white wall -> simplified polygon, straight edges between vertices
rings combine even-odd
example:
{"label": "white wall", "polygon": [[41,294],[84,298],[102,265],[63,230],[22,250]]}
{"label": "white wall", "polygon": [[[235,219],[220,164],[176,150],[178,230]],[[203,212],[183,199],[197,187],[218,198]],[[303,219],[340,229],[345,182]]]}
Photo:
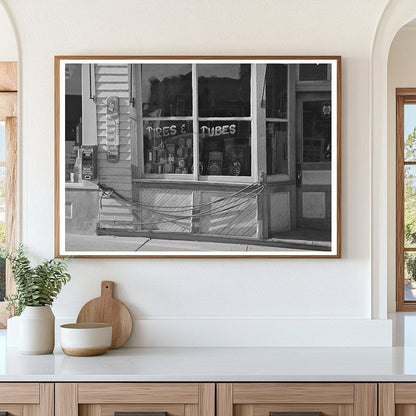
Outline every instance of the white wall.
{"label": "white wall", "polygon": [[188,0],[143,1],[77,0],[0,0],[10,8],[21,40],[21,161],[22,241],[37,255],[50,258],[54,252],[54,126],[53,55],[153,55],[192,54],[233,55],[341,55],[343,60],[342,143],[342,259],[272,259],[268,260],[218,259],[195,260],[173,259],[73,259],[71,269],[73,278],[55,304],[55,312],[60,319],[72,320],[84,302],[99,295],[99,282],[107,278],[117,283],[117,296],[127,304],[138,322],[131,345],[386,345],[391,343],[390,324],[386,319],[387,299],[379,299],[378,320],[372,320],[371,239],[370,56],[374,32],[387,0],[296,0],[213,0],[207,3]]}
{"label": "white wall", "polygon": [[0,6],[0,61],[18,61],[18,54],[16,40],[11,22],[4,8]]}
{"label": "white wall", "polygon": [[394,312],[396,307],[395,298],[396,292],[395,283],[396,285],[395,276],[396,271],[395,252],[396,248],[395,241],[395,205],[396,185],[395,181],[396,155],[396,95],[396,88],[416,87],[416,55],[414,47],[416,40],[416,26],[404,27],[398,32],[393,41],[390,49],[388,65],[388,161],[387,169],[388,173],[388,211],[389,215],[388,226],[388,247],[389,257],[388,270],[388,283],[389,287],[388,294],[388,306],[389,312]]}

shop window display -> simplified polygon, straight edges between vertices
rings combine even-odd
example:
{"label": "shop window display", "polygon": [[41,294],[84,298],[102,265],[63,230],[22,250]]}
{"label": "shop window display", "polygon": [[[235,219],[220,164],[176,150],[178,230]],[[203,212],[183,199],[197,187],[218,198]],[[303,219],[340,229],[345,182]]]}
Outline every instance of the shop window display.
{"label": "shop window display", "polygon": [[[198,166],[196,174],[200,176],[251,176],[251,64],[204,64],[192,65],[143,64],[141,68],[141,86],[142,96],[144,175],[148,177],[156,175],[167,178],[171,175],[194,175],[194,167]],[[194,161],[193,150],[197,139],[199,147],[198,160]],[[197,88],[192,88],[192,75],[197,79]],[[193,99],[197,105],[193,110]]]}

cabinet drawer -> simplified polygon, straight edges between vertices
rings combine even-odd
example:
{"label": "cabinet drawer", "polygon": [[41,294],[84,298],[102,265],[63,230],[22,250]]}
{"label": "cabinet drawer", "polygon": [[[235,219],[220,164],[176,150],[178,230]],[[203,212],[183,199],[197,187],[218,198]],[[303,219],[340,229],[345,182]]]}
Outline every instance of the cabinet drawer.
{"label": "cabinet drawer", "polygon": [[293,416],[377,416],[377,385],[373,383],[233,383],[222,383],[217,385],[217,416],[281,416],[285,415]]}
{"label": "cabinet drawer", "polygon": [[215,416],[215,384],[211,383],[60,383],[55,385],[56,409],[56,416],[90,416],[94,415],[107,416],[113,416],[118,413],[126,413],[130,415],[137,413],[141,416]]}

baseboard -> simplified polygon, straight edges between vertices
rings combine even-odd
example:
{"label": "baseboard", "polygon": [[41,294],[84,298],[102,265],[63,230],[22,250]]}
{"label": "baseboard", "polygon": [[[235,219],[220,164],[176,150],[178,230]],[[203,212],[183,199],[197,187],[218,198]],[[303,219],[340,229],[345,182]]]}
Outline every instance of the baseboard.
{"label": "baseboard", "polygon": [[[125,346],[130,347],[392,347],[392,320],[350,319],[262,319],[255,318],[239,319],[222,318],[196,319],[188,317],[182,319],[141,317],[134,320],[133,332],[131,337]],[[74,322],[74,317],[57,317],[57,327],[63,323]]]}

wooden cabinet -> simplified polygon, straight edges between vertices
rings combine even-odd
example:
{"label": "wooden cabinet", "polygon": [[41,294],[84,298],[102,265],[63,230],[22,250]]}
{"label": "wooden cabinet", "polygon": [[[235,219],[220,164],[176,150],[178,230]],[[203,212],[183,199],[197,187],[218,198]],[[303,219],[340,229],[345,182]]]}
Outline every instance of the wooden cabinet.
{"label": "wooden cabinet", "polygon": [[219,383],[217,387],[216,401],[217,409],[217,416],[273,416],[272,412],[288,412],[284,415],[300,416],[304,412],[316,412],[309,415],[317,416],[321,411],[323,416],[377,416],[377,383]]}
{"label": "wooden cabinet", "polygon": [[379,383],[379,416],[416,416],[416,382],[411,383]]}
{"label": "wooden cabinet", "polygon": [[0,383],[0,415],[15,416],[54,416],[54,385],[51,383]]}
{"label": "wooden cabinet", "polygon": [[[133,416],[134,412],[148,412],[153,414],[166,412],[167,416],[215,416],[215,383],[56,383],[55,388],[55,416],[113,416],[118,412],[125,412]],[[139,416],[147,416],[143,413]]]}
{"label": "wooden cabinet", "polygon": [[140,383],[132,382],[112,383],[0,383],[0,415],[17,416],[112,416],[116,415],[165,416],[284,416],[304,416],[416,416],[416,382],[408,383],[294,383]]}

